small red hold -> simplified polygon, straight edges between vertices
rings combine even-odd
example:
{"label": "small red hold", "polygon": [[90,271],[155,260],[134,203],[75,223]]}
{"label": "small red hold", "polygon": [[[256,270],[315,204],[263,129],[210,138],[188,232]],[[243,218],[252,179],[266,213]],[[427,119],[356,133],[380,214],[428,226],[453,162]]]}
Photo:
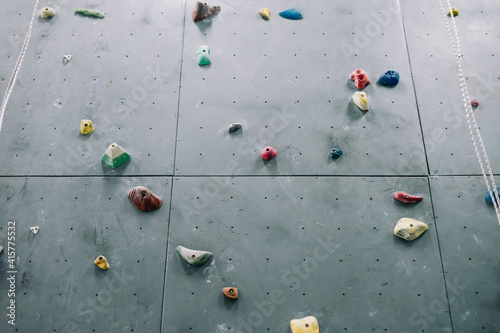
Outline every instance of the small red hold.
{"label": "small red hold", "polygon": [[423,197],[421,196],[417,196],[411,195],[405,192],[401,191],[397,192],[394,192],[393,195],[394,199],[400,202],[411,204],[412,203],[416,203],[422,201]]}
{"label": "small red hold", "polygon": [[277,153],[275,149],[269,146],[263,149],[261,153],[261,157],[266,160],[270,160],[277,155]]}
{"label": "small red hold", "polygon": [[471,102],[471,106],[474,107],[478,107],[479,105],[479,101],[478,103],[477,99],[473,99]]}
{"label": "small red hold", "polygon": [[359,69],[354,71],[350,74],[350,79],[355,82],[354,83],[357,88],[361,90],[364,89],[366,85],[370,84],[370,80],[368,78],[367,72],[361,69]]}

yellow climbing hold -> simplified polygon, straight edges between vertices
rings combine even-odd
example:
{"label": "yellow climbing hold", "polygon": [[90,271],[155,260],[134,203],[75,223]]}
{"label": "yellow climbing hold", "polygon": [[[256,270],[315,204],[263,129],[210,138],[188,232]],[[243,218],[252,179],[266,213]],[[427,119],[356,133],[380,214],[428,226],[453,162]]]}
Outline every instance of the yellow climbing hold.
{"label": "yellow climbing hold", "polygon": [[94,262],[94,263],[102,269],[104,270],[108,270],[110,267],[108,263],[106,258],[104,256],[100,255],[99,258],[98,256]]}
{"label": "yellow climbing hold", "polygon": [[86,135],[87,135],[93,132],[94,130],[93,125],[91,120],[87,120],[83,119],[85,120],[81,120],[80,130],[81,134]]}
{"label": "yellow climbing hold", "polygon": [[259,12],[259,13],[263,19],[268,20],[270,20],[270,9],[268,8],[262,8]]}
{"label": "yellow climbing hold", "polygon": [[459,14],[459,12],[457,8],[453,7],[452,6],[451,11],[448,12],[448,14],[450,17],[452,12],[453,16],[458,16]]}
{"label": "yellow climbing hold", "polygon": [[54,16],[56,13],[54,9],[50,7],[45,7],[41,10],[40,15],[40,16],[42,19],[46,19]]}
{"label": "yellow climbing hold", "polygon": [[428,226],[423,222],[408,218],[401,218],[398,222],[394,229],[394,235],[395,235],[408,241],[411,241],[417,238],[427,230]]}
{"label": "yellow climbing hold", "polygon": [[314,316],[310,316],[300,319],[295,319],[291,320],[290,324],[292,332],[293,333],[319,333],[319,326],[317,320]]}
{"label": "yellow climbing hold", "polygon": [[364,92],[355,92],[352,97],[352,99],[355,105],[359,108],[364,111],[368,111],[369,110],[368,103],[367,94]]}

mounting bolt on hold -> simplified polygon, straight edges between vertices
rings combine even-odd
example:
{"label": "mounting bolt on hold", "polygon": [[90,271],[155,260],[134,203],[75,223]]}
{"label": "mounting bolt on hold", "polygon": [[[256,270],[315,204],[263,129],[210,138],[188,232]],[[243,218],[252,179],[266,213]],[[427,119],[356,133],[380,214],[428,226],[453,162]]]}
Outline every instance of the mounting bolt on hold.
{"label": "mounting bolt on hold", "polygon": [[238,289],[234,287],[226,287],[222,289],[224,290],[223,291],[224,295],[231,299],[238,299]]}
{"label": "mounting bolt on hold", "polygon": [[56,13],[54,9],[50,7],[43,7],[40,13],[40,17],[43,19],[45,19],[53,17]]}
{"label": "mounting bolt on hold", "polygon": [[261,152],[261,157],[265,160],[270,160],[276,156],[277,155],[277,151],[273,148],[269,146],[267,147],[265,147]]}
{"label": "mounting bolt on hold", "polygon": [[94,262],[98,267],[104,270],[108,270],[110,267],[108,263],[106,258],[104,256],[100,255],[101,256],[98,256]]}

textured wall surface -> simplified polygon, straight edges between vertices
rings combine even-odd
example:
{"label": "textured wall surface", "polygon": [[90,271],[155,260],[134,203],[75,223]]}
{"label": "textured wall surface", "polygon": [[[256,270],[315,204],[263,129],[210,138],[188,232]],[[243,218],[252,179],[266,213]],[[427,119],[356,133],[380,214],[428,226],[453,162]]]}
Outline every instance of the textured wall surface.
{"label": "textured wall surface", "polygon": [[[499,231],[493,207],[483,198],[486,191],[463,109],[455,57],[438,1],[379,0],[359,1],[264,1],[220,0],[221,12],[209,22],[192,23],[191,12],[196,0],[76,2],[57,0],[39,5],[55,7],[57,14],[51,20],[35,19],[30,44],[4,116],[0,136],[0,246],[0,332],[142,332],[173,333],[198,332],[290,332],[290,319],[313,315],[319,320],[320,332],[457,332],[499,332]],[[456,0],[464,70],[470,94],[481,102],[475,113],[495,173],[500,163],[496,102],[500,80],[498,71],[499,5],[490,1]],[[0,94],[4,94],[25,36],[35,1],[2,1],[0,25],[5,33],[0,35]],[[127,197],[128,189],[142,184],[164,200],[160,209],[146,214],[135,209]],[[395,224],[403,216],[426,222],[430,228],[419,239],[408,243],[392,235]],[[367,71],[372,83],[365,88],[371,110],[362,113],[350,99],[356,90],[348,75],[359,67]],[[100,160],[111,142],[121,145],[132,157],[129,163],[112,170]],[[189,266],[176,251],[177,245],[213,252],[213,257],[202,267]],[[400,83],[393,88],[377,84],[378,76],[391,68],[400,71]],[[392,192],[400,190],[425,197],[416,205],[403,205],[393,199]],[[299,7],[305,19],[297,21],[284,20],[277,13],[291,6]],[[197,47],[210,46],[212,65],[197,66]],[[74,8],[91,8],[106,14],[104,20],[75,15]],[[9,221],[15,221],[15,262],[8,256]],[[84,137],[79,133],[80,119],[92,119],[96,132]],[[259,152],[268,145],[277,149],[278,156],[264,163]],[[233,302],[222,295],[222,287],[238,287],[240,298]],[[112,268],[105,272],[92,263],[100,255],[106,256]],[[15,299],[16,326],[10,325],[7,306]],[[271,21],[264,21],[256,12],[265,6],[271,9]],[[244,128],[230,135],[227,129],[232,122],[241,122]],[[333,146],[345,152],[337,161],[329,158]],[[15,297],[9,294],[11,275],[15,275]],[[40,226],[37,235],[29,231],[31,226]]]}

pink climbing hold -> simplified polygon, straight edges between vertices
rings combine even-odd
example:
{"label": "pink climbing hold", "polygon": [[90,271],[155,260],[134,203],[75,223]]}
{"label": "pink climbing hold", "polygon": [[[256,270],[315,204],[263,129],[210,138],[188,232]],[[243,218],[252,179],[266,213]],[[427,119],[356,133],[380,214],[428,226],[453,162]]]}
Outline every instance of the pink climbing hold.
{"label": "pink climbing hold", "polygon": [[474,107],[478,107],[479,105],[479,103],[477,99],[473,99],[471,102],[471,106]]}
{"label": "pink climbing hold", "polygon": [[412,203],[416,203],[422,201],[423,197],[421,196],[417,196],[411,195],[405,192],[401,191],[397,192],[394,192],[393,195],[394,199],[401,202],[410,204]]}
{"label": "pink climbing hold", "polygon": [[277,153],[275,149],[269,146],[263,149],[261,153],[261,157],[265,160],[270,160],[277,155]]}
{"label": "pink climbing hold", "polygon": [[363,69],[359,69],[354,71],[350,74],[350,79],[355,82],[354,83],[357,88],[361,90],[365,88],[365,86],[369,84],[370,82],[367,75],[366,71],[362,70]]}

